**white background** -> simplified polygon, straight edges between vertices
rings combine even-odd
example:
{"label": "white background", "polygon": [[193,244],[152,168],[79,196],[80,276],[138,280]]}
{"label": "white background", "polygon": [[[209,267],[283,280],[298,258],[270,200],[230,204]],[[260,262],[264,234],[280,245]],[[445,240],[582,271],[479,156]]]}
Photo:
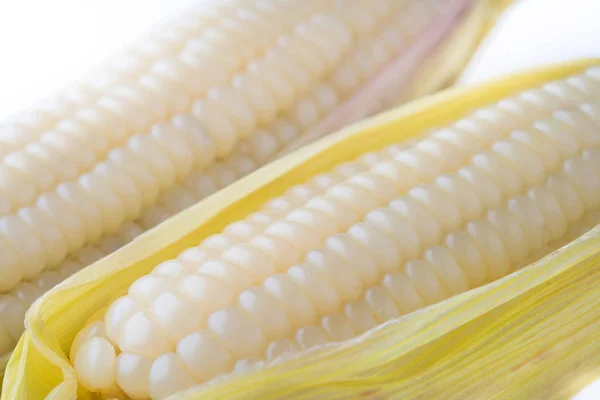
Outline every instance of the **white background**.
{"label": "white background", "polygon": [[600,57],[600,0],[520,0],[507,10],[482,46],[481,51],[473,59],[463,78],[463,82],[474,82],[532,67],[572,59],[594,57]]}
{"label": "white background", "polygon": [[[72,79],[79,76],[129,42],[153,24],[195,3],[212,0],[0,0],[0,120],[14,112],[66,85]],[[535,65],[586,56],[600,56],[600,0],[520,0],[506,14],[466,73],[463,82],[474,82]]]}
{"label": "white background", "polygon": [[198,1],[190,0],[0,0],[0,120],[10,113],[20,110],[37,99],[47,95],[69,83],[72,79],[81,76],[96,64],[102,61],[142,33],[152,25]]}

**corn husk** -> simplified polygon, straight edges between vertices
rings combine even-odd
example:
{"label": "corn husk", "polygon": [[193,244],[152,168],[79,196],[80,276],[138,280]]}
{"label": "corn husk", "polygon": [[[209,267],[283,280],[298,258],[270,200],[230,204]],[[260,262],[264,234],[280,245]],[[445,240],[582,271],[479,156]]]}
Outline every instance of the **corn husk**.
{"label": "corn husk", "polygon": [[444,39],[435,52],[429,56],[419,69],[416,75],[398,99],[398,105],[424,95],[433,93],[447,87],[454,85],[470,63],[491,30],[508,7],[513,4],[515,0],[483,0],[477,2],[448,37]]}

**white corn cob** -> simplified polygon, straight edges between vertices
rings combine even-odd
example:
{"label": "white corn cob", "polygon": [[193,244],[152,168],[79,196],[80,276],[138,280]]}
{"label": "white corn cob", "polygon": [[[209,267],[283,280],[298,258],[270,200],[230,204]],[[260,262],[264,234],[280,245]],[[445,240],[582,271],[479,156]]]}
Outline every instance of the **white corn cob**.
{"label": "white corn cob", "polygon": [[[60,262],[86,245],[118,233],[126,223],[136,222],[147,228],[264,164],[291,142],[307,134],[323,135],[354,116],[341,117],[339,110],[394,58],[400,60],[405,49],[415,45],[425,55],[444,34],[439,28],[427,33],[440,22],[449,29],[468,2],[439,0],[371,3],[363,0],[302,2],[281,0],[253,2],[227,1],[208,13],[205,9],[175,24],[147,48],[142,45],[132,48],[130,61],[109,68],[109,77],[83,87],[79,91],[93,94],[77,96],[77,101],[59,100],[45,111],[33,111],[41,120],[24,116],[5,128],[0,138],[0,250],[5,255],[0,262],[0,291],[9,291],[22,281],[34,279],[43,269],[59,267]],[[419,45],[419,34],[428,40]],[[192,28],[196,17],[200,27]],[[329,129],[319,127],[324,121]]]}
{"label": "white corn cob", "polygon": [[70,355],[82,387],[105,395],[159,399],[233,371],[264,366],[265,361],[330,342],[350,339],[384,322],[504,276],[564,244],[600,220],[600,71],[592,68],[587,73],[524,92],[479,110],[446,128],[430,132],[418,139],[371,153],[291,189],[284,196],[271,200],[260,210],[162,264],[130,285],[128,293],[94,316],[74,340]]}

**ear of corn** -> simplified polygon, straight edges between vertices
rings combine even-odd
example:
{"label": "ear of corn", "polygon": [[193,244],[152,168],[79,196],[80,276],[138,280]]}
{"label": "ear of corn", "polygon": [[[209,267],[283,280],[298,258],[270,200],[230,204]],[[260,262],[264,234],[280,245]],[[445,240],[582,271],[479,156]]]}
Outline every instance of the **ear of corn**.
{"label": "ear of corn", "polygon": [[[176,398],[300,398],[350,399],[389,394],[406,399],[456,393],[458,398],[488,398],[501,393],[513,395],[546,391],[556,372],[575,367],[586,351],[598,351],[594,345],[585,346],[594,334],[583,328],[593,314],[572,319],[560,329],[545,326],[578,306],[591,311],[599,301],[592,291],[580,290],[596,280],[597,237],[593,234],[523,269],[532,262],[572,241],[599,221],[600,185],[597,150],[600,140],[598,61],[586,61],[532,72],[475,88],[449,91],[358,124],[289,155],[188,209],[57,287],[33,305],[27,317],[27,329],[8,366],[3,398],[60,399],[109,397],[160,398],[203,382],[211,382]],[[572,339],[582,347],[560,343],[566,331],[582,330]],[[573,353],[564,367],[558,368],[567,349]],[[497,381],[486,380],[482,374],[491,368]],[[545,340],[530,348],[521,347],[543,336]],[[545,367],[534,371],[530,365],[539,360]],[[525,323],[531,317],[538,325]]]}
{"label": "ear of corn", "polygon": [[[137,235],[276,158],[352,122],[408,99],[437,89],[457,73],[498,5],[492,0],[475,3],[469,0],[381,1],[374,6],[370,1],[302,1],[268,0],[255,2],[232,0],[211,2],[149,34],[78,84],[16,116],[0,127],[0,294],[2,325],[0,329],[0,371],[21,333],[24,313],[36,298],[69,275],[128,243]],[[449,53],[448,44],[462,56],[444,59],[435,56]],[[419,72],[425,64],[436,68],[435,82],[429,72]]]}

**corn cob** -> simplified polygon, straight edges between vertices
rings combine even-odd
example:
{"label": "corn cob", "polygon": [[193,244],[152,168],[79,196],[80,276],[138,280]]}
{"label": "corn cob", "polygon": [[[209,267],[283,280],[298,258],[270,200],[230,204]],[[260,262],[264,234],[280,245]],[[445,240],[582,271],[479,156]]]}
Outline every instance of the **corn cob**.
{"label": "corn cob", "polygon": [[150,274],[139,278],[129,287],[127,295],[114,301],[105,312],[96,313],[73,341],[70,357],[82,387],[109,396],[160,399],[223,374],[257,368],[288,353],[296,353],[331,342],[347,340],[388,321],[505,276],[563,245],[600,221],[600,73],[597,68],[499,101],[449,126],[363,156],[291,189],[285,194],[266,203],[263,208],[157,266]]}
{"label": "corn cob", "polygon": [[[264,164],[292,141],[308,133],[314,139],[351,121],[343,106],[356,100],[351,96],[379,76],[388,63],[396,69],[406,51],[414,63],[428,53],[468,5],[468,1],[378,2],[377,8],[358,0],[340,4],[320,1],[218,2],[218,8],[177,21],[155,42],[133,48],[124,60],[108,69],[109,77],[96,79],[74,91],[94,95],[67,95],[19,117],[4,129],[0,150],[3,155],[0,167],[0,245],[4,256],[1,266],[0,290],[7,292],[23,280],[32,280],[45,268],[56,268],[68,255],[107,236],[118,235],[123,224],[134,221],[146,229]],[[234,55],[223,58],[217,51],[226,45]],[[420,34],[426,39],[420,43],[415,40]]]}

